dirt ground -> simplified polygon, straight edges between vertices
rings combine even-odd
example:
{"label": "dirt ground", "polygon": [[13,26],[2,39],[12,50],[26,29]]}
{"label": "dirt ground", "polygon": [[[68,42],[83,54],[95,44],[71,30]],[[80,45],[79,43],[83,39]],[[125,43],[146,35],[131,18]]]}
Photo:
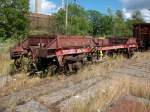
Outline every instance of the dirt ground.
{"label": "dirt ground", "polygon": [[[137,53],[133,58],[128,60],[120,58],[119,59],[107,60],[105,62],[88,66],[83,68],[79,73],[68,77],[64,76],[55,76],[52,78],[40,79],[34,78],[36,79],[30,79],[24,78],[26,79],[17,78],[12,82],[7,84],[1,88],[0,99],[0,112],[99,112],[104,111],[117,101],[121,97],[128,95],[131,95],[147,99],[145,100],[150,100],[150,53]],[[150,112],[149,110],[145,112]],[[142,110],[138,112],[143,112]],[[18,85],[19,82],[19,87]],[[113,112],[115,111],[110,111]],[[135,112],[137,111],[132,111]]]}

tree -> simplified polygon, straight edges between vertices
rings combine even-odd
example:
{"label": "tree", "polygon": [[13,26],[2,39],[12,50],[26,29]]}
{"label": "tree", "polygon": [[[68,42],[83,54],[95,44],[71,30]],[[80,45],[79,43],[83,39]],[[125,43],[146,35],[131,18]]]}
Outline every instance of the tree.
{"label": "tree", "polygon": [[123,13],[121,10],[117,10],[115,14],[115,19],[114,28],[115,30],[114,35],[117,36],[124,36],[128,35],[127,32],[125,21]]}
{"label": "tree", "polygon": [[17,35],[25,35],[27,33],[29,22],[28,16],[29,12],[29,1],[27,0],[1,0],[0,3],[0,35],[1,37],[5,37],[9,38]]}
{"label": "tree", "polygon": [[127,34],[131,36],[132,34],[133,36],[133,25],[139,23],[144,23],[145,22],[140,11],[136,10],[132,13],[132,18],[126,20],[125,23],[126,24]]}
{"label": "tree", "polygon": [[[72,35],[88,35],[89,31],[90,33],[91,27],[90,23],[88,19],[88,15],[87,11],[86,11],[80,6],[76,4],[69,4],[68,9],[68,29],[67,34]],[[50,28],[50,30],[52,29],[56,31],[52,31],[58,34],[65,34],[65,11],[62,9],[61,9],[58,11],[59,12],[53,15],[55,19],[56,20],[52,22],[55,22],[51,24],[53,24],[53,27]]]}
{"label": "tree", "polygon": [[104,33],[103,30],[103,23],[102,25],[103,19],[103,15],[99,12],[94,10],[90,10],[88,11],[89,15],[89,19],[91,24],[92,29],[90,33],[95,36],[98,35],[102,35]]}
{"label": "tree", "polygon": [[65,33],[65,11],[62,9],[60,9],[57,13],[53,14],[50,18],[51,18],[49,26],[49,33],[52,34],[57,34],[64,35]]}
{"label": "tree", "polygon": [[132,19],[127,19],[125,23],[126,25],[128,36],[132,36],[133,34],[133,24],[134,24]]}
{"label": "tree", "polygon": [[89,24],[88,17],[88,13],[85,9],[80,6],[76,4],[73,4],[69,5],[69,7],[68,18],[69,16],[68,20],[69,20],[68,24],[69,22],[68,29],[68,34],[75,35],[75,34],[78,35],[88,35],[88,34],[91,29],[90,22]]}
{"label": "tree", "polygon": [[142,15],[140,11],[136,10],[132,13],[132,18],[134,23],[140,23],[144,22],[144,18],[143,20]]}
{"label": "tree", "polygon": [[116,13],[116,17],[122,20],[124,19],[124,16],[122,10],[117,10]]}
{"label": "tree", "polygon": [[[109,8],[108,9],[108,14],[101,14],[99,11],[93,10],[86,11],[85,9],[80,6],[76,4],[69,4],[68,9],[69,9],[68,16],[68,31],[67,31],[69,35],[84,35],[103,36],[111,36],[109,37],[116,36],[131,36],[132,34],[133,24],[134,24],[138,22],[142,22],[144,21],[142,17],[140,12],[137,11],[133,13],[132,18],[130,19],[125,19],[122,11],[121,10],[117,10],[116,13],[112,13],[114,12]],[[56,13],[57,14],[52,15],[53,20],[51,21],[50,26],[50,32],[54,34],[65,34],[65,10],[61,9]]]}
{"label": "tree", "polygon": [[105,35],[110,36],[114,35],[113,34],[114,24],[114,17],[112,16],[106,15],[103,17],[103,21],[104,31]]}

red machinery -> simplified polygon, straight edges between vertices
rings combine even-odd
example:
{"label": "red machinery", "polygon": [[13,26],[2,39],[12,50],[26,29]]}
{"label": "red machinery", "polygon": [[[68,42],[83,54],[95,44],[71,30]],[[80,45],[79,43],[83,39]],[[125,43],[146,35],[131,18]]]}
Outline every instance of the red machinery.
{"label": "red machinery", "polygon": [[[87,36],[56,36],[52,35],[54,36],[31,36],[22,42],[19,43],[10,50],[10,54],[11,58],[15,60],[15,64],[17,68],[21,68],[22,64],[21,62],[22,58],[22,57],[26,57],[29,61],[30,67],[36,71],[43,71],[48,70],[53,71],[52,69],[54,68],[58,70],[67,70],[72,71],[78,69],[81,64],[85,61],[89,61],[93,59],[94,59],[94,57],[99,57],[99,51],[102,51],[103,53],[107,53],[115,51],[116,52],[122,51],[129,54],[135,49],[138,47],[135,38],[120,38],[102,39],[98,39]],[[95,58],[97,59],[99,59],[100,58]]]}

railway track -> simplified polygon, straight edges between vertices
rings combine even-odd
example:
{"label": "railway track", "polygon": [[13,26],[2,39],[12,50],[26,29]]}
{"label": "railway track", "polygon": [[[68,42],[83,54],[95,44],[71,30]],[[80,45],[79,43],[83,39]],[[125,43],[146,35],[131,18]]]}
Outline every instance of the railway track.
{"label": "railway track", "polygon": [[[62,103],[65,102],[66,102],[73,97],[79,94],[84,93],[84,91],[88,92],[89,88],[94,88],[92,92],[94,92],[96,88],[98,88],[97,84],[98,85],[102,85],[101,84],[103,81],[106,85],[107,81],[108,83],[107,79],[101,76],[96,76],[89,79],[83,81],[79,80],[74,80],[74,77],[76,76],[70,76],[63,80],[59,80],[51,82],[50,81],[45,84],[44,83],[41,85],[40,86],[27,89],[4,96],[0,97],[0,112],[12,112],[12,104],[14,105],[15,103],[15,107],[13,108],[17,109],[17,112],[28,112],[26,111],[32,110],[38,112],[60,112],[60,105],[64,104]],[[112,73],[115,78],[115,74],[120,74],[120,76],[126,75],[134,77],[147,79],[150,80],[150,60],[145,61],[147,62],[136,62],[132,63],[129,65],[122,66],[122,68],[121,69],[117,69],[110,73],[109,72],[110,76]],[[39,108],[37,109],[36,107],[40,107],[44,110],[39,111]],[[29,105],[32,105],[31,108]],[[27,109],[25,110],[22,109]]]}
{"label": "railway track", "polygon": [[[4,110],[8,108],[8,109],[11,108],[12,104],[19,105],[23,104],[30,101],[30,100],[35,99],[37,100],[38,99],[43,96],[47,94],[51,95],[52,93],[53,97],[61,96],[59,100],[62,99],[66,98],[64,97],[69,98],[70,95],[70,97],[77,92],[86,89],[95,84],[99,81],[103,79],[102,77],[97,76],[90,79],[88,79],[84,81],[73,80],[73,77],[66,78],[64,81],[59,80],[57,81],[51,82],[47,82],[47,83],[37,87],[34,87],[30,89],[28,89],[21,91],[13,93],[7,96],[0,97],[0,110],[1,110],[2,107]],[[61,94],[61,93],[67,93],[62,95]],[[57,97],[56,100],[58,100]],[[68,96],[63,96],[66,95]],[[1,111],[0,112],[2,112],[4,111]],[[53,102],[55,102],[54,100]]]}
{"label": "railway track", "polygon": [[135,77],[143,78],[150,79],[150,60],[147,60],[147,62],[135,63],[128,66],[124,65],[126,66],[124,66],[120,69],[114,71],[114,73],[124,74],[127,75]]}

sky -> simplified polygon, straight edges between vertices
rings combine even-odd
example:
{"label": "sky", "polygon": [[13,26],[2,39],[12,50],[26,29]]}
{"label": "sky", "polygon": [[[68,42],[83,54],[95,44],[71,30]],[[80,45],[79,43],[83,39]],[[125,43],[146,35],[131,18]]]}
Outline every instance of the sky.
{"label": "sky", "polygon": [[[106,14],[108,8],[111,8],[114,13],[117,9],[122,10],[125,17],[125,18],[129,18],[131,17],[131,13],[135,10],[140,10],[144,19],[148,22],[150,22],[150,10],[147,9],[150,9],[150,0],[77,0],[78,5],[79,4],[87,10],[93,9],[94,10],[100,11],[102,13]],[[41,11],[40,13],[49,15],[56,12],[61,8],[62,4],[61,1],[63,0],[41,0]],[[35,0],[30,0],[30,9],[33,13],[35,9],[34,5],[35,3]],[[67,0],[70,2],[74,2],[74,0]]]}

